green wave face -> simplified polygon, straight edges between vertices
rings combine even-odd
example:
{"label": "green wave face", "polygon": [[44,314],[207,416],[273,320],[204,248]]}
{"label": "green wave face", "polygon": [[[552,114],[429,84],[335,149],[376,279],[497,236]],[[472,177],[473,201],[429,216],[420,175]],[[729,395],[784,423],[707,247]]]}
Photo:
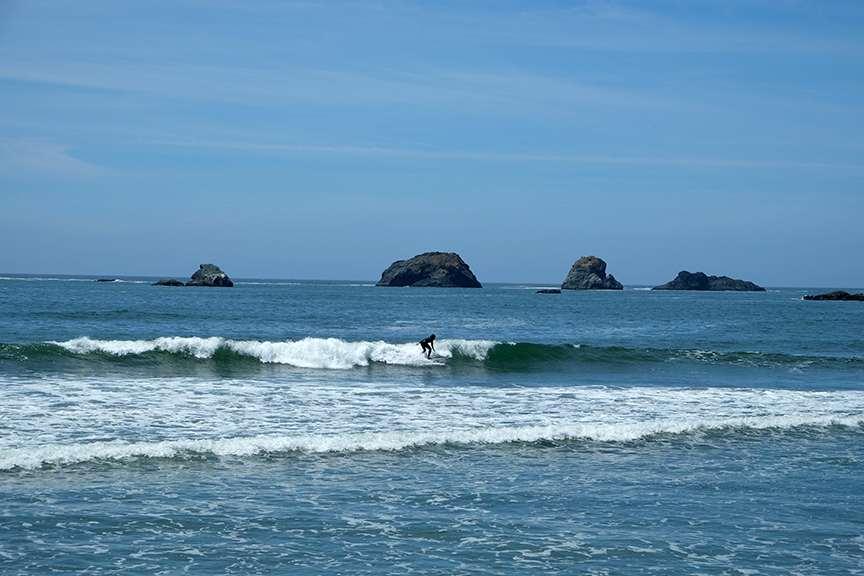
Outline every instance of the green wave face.
{"label": "green wave face", "polygon": [[748,369],[799,371],[824,369],[856,372],[864,370],[864,359],[852,357],[799,356],[764,352],[661,349],[634,349],[622,347],[597,347],[568,344],[506,343],[487,341],[443,340],[436,343],[436,354],[428,361],[414,343],[350,342],[338,339],[309,338],[286,342],[240,341],[217,337],[205,338],[167,337],[141,341],[110,341],[82,338],[64,342],[48,342],[25,344],[0,344],[0,362],[6,372],[108,370],[135,369],[157,373],[184,372],[200,370],[254,372],[266,366],[326,370],[342,370],[373,366],[392,366],[420,370],[444,366],[454,370],[478,370],[492,374],[631,371],[657,370],[666,367],[728,367]]}

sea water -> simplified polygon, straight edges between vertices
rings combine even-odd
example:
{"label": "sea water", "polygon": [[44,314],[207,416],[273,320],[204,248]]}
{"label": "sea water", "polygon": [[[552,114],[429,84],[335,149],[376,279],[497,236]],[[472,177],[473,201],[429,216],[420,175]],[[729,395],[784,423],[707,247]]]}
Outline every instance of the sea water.
{"label": "sea water", "polygon": [[[539,294],[540,285],[493,285],[478,289],[382,288],[367,282],[237,281],[231,289],[151,286],[156,279],[126,278],[110,283],[87,278],[10,276],[0,277],[0,574],[88,573],[102,574],[861,574],[864,565],[864,308],[859,302],[806,302],[802,296],[819,290],[771,289],[763,293],[662,292],[639,289]],[[437,336],[430,360],[415,343],[432,333]]]}

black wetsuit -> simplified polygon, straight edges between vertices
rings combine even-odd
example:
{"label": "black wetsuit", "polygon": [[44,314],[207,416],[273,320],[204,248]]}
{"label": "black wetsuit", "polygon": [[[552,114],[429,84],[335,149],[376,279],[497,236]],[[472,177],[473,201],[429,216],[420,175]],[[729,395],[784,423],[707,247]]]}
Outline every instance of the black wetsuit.
{"label": "black wetsuit", "polygon": [[431,353],[434,349],[433,342],[435,338],[434,333],[430,337],[423,340],[418,343],[421,345],[422,351],[427,352],[427,358],[431,357]]}

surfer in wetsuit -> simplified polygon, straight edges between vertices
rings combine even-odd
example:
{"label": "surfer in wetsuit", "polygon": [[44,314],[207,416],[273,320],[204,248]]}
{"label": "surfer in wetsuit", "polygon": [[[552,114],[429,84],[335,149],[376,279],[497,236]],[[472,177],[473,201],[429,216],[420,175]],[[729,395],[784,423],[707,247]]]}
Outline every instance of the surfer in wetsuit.
{"label": "surfer in wetsuit", "polygon": [[434,351],[434,347],[433,342],[435,338],[435,334],[432,334],[431,336],[423,340],[418,343],[421,347],[421,353],[426,351],[428,360],[431,356],[431,352]]}

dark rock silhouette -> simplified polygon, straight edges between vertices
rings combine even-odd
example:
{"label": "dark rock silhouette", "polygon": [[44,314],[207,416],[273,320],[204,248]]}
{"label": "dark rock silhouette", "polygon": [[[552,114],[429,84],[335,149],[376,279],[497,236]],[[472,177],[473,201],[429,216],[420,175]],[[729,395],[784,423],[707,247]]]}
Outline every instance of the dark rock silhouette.
{"label": "dark rock silhouette", "polygon": [[665,284],[652,288],[652,290],[684,290],[707,291],[765,291],[765,289],[751,282],[733,279],[726,276],[708,276],[701,272],[691,273],[687,271],[681,271],[675,279]]}
{"label": "dark rock silhouette", "polygon": [[561,287],[562,289],[573,290],[596,290],[600,289],[611,290],[622,290],[624,286],[611,275],[606,276],[606,264],[603,260],[593,256],[583,257],[576,261],[572,267]]}
{"label": "dark rock silhouette", "polygon": [[198,271],[196,271],[185,285],[190,286],[232,287],[233,283],[227,275],[217,266],[213,264],[201,264]]}
{"label": "dark rock silhouette", "polygon": [[154,286],[186,286],[182,282],[172,279],[168,280],[162,279],[151,285]]}
{"label": "dark rock silhouette", "polygon": [[471,271],[467,264],[455,253],[429,252],[414,257],[408,260],[396,261],[382,273],[381,279],[375,286],[447,287],[481,288],[482,286]]}
{"label": "dark rock silhouette", "polygon": [[836,291],[818,295],[805,295],[804,300],[817,300],[840,301],[864,301],[864,293],[850,294],[844,291]]}

